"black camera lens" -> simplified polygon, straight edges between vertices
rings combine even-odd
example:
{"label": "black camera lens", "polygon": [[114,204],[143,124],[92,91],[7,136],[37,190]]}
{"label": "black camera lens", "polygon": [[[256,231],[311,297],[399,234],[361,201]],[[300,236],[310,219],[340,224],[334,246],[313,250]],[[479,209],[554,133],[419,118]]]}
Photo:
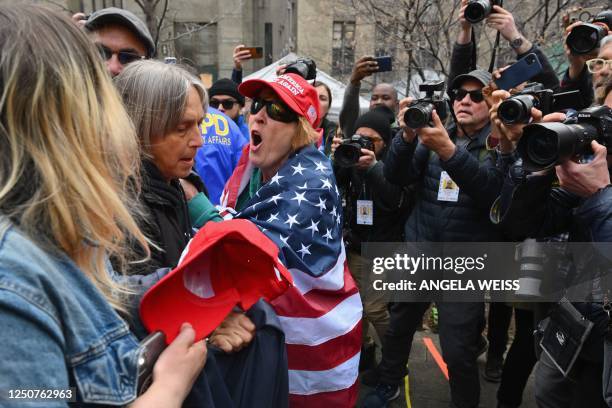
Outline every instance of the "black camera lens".
{"label": "black camera lens", "polygon": [[348,143],[344,144],[341,144],[336,150],[334,154],[334,162],[342,167],[350,167],[356,164],[359,160],[361,153],[361,147],[353,143]]}
{"label": "black camera lens", "polygon": [[501,121],[505,124],[528,123],[531,116],[531,110],[535,105],[535,98],[531,95],[520,95],[509,98],[501,103],[498,108],[498,115]]}
{"label": "black camera lens", "polygon": [[587,123],[572,124],[554,123],[540,123],[527,125],[523,131],[523,135],[520,140],[517,149],[523,161],[524,168],[529,171],[538,171],[549,168],[562,163],[577,155],[583,155],[591,152],[590,143],[598,137],[598,131],[596,127]]}
{"label": "black camera lens", "polygon": [[316,79],[316,65],[314,61],[310,59],[300,59],[288,65],[285,69],[285,73],[291,73],[296,74],[307,80],[312,80]]}
{"label": "black camera lens", "polygon": [[491,2],[487,0],[470,0],[467,5],[464,14],[466,20],[473,24],[477,23],[485,19],[491,12]]}
{"label": "black camera lens", "polygon": [[594,24],[582,24],[573,28],[567,38],[566,43],[572,54],[577,55],[588,54],[595,50],[599,47],[599,43],[607,34],[607,30],[602,26]]}
{"label": "black camera lens", "polygon": [[536,136],[529,138],[527,145],[527,155],[534,164],[541,166],[545,168],[556,162],[558,151],[558,140],[557,135],[550,131],[543,131],[542,133]]}
{"label": "black camera lens", "polygon": [[410,107],[407,110],[404,114],[404,121],[407,127],[414,129],[426,126],[431,120],[431,116],[434,106],[429,103],[424,104],[417,104]]}

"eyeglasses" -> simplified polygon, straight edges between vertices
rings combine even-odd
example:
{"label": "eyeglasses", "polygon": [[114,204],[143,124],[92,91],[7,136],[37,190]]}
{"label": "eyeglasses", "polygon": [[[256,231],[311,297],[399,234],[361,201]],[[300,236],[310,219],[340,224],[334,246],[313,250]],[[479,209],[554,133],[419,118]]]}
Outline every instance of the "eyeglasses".
{"label": "eyeglasses", "polygon": [[211,99],[210,102],[210,106],[211,106],[216,109],[221,105],[222,105],[225,110],[229,110],[233,108],[234,104],[235,104],[239,103],[235,100],[223,100]]}
{"label": "eyeglasses", "polygon": [[250,114],[256,114],[264,107],[266,108],[266,112],[269,117],[274,120],[286,123],[296,122],[299,116],[287,106],[281,102],[277,101],[271,101],[263,100],[259,98],[254,98],[251,105]]}
{"label": "eyeglasses", "polygon": [[596,58],[586,61],[587,68],[590,73],[596,73],[602,70],[603,70],[606,65],[608,66],[608,69],[612,69],[612,60],[606,60],[599,58]]}
{"label": "eyeglasses", "polygon": [[469,94],[470,98],[473,102],[478,103],[482,102],[484,100],[484,96],[483,95],[482,90],[476,90],[468,91],[464,89],[460,88],[453,91],[454,98],[456,101],[460,101],[464,99],[467,94]]}
{"label": "eyeglasses", "polygon": [[98,49],[104,61],[106,61],[112,58],[113,54],[117,54],[118,61],[123,65],[126,65],[130,63],[138,60],[145,59],[145,57],[135,53],[125,51],[115,52],[111,50],[107,47],[98,43]]}

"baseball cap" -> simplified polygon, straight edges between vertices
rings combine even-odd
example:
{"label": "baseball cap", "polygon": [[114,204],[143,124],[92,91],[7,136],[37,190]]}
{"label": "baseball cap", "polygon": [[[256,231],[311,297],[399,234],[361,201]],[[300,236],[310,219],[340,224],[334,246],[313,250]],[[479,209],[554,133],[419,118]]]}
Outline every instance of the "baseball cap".
{"label": "baseball cap", "polygon": [[136,35],[143,43],[147,51],[147,58],[153,57],[155,53],[155,44],[149,30],[143,21],[130,11],[114,7],[110,7],[96,11],[90,15],[85,24],[85,28],[90,31],[94,31],[99,27],[109,24],[117,24],[126,27]]}
{"label": "baseball cap", "polygon": [[316,129],[320,122],[320,109],[319,105],[318,94],[315,88],[303,78],[299,75],[290,73],[281,75],[275,78],[271,81],[267,81],[262,79],[252,79],[244,82],[237,88],[242,95],[253,98],[259,95],[264,88],[269,88],[287,105],[297,114],[307,119],[310,124]]}
{"label": "baseball cap", "polygon": [[278,258],[278,247],[250,221],[237,219],[219,222],[210,222],[200,229],[184,251],[178,266],[145,293],[140,306],[140,315],[145,328],[151,332],[159,330],[165,333],[168,344],[178,335],[182,322],[189,322],[196,331],[196,341],[207,337],[223,320],[236,305],[240,305],[245,311],[261,298],[270,301],[285,292],[293,284],[290,273]]}
{"label": "baseball cap", "polygon": [[450,89],[458,89],[461,84],[467,80],[474,80],[480,83],[484,86],[486,86],[490,83],[492,79],[492,75],[488,71],[477,69],[465,74],[459,75],[452,81]]}

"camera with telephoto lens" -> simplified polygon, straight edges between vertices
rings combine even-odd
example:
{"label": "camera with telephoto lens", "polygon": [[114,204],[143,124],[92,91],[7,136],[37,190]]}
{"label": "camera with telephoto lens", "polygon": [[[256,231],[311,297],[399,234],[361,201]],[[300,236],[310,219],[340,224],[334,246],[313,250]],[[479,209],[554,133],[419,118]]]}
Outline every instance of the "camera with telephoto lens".
{"label": "camera with telephoto lens", "polygon": [[520,265],[518,278],[519,282],[519,289],[516,290],[515,294],[520,297],[525,298],[539,298],[541,295],[541,287],[543,276],[544,265],[546,261],[546,255],[544,249],[544,244],[529,237],[516,247],[515,259]]}
{"label": "camera with telephoto lens", "polygon": [[[427,126],[432,126],[432,113],[435,108],[441,120],[444,121],[448,114],[448,101],[442,92],[444,89],[444,81],[432,81],[423,83],[419,87],[419,92],[425,92],[427,96],[413,102],[404,114],[404,123],[410,128],[414,129]],[[435,96],[435,92],[441,93]]]}
{"label": "camera with telephoto lens", "polygon": [[374,151],[374,146],[372,140],[361,135],[356,134],[349,139],[344,140],[337,148],[334,154],[334,162],[342,167],[349,167],[353,166],[358,162],[361,155],[361,149],[365,149]]}
{"label": "camera with telephoto lens", "polygon": [[566,40],[567,45],[571,53],[575,55],[589,54],[599,47],[599,42],[608,34],[608,30],[604,27],[594,24],[585,23],[574,27],[569,34]]}
{"label": "camera with telephoto lens", "polygon": [[316,79],[317,68],[314,60],[306,58],[302,58],[288,64],[285,68],[284,74],[293,73],[299,75],[306,80],[312,80]]}
{"label": "camera with telephoto lens", "polygon": [[523,169],[533,172],[551,168],[573,158],[593,154],[590,143],[594,140],[603,145],[609,150],[612,148],[612,110],[605,105],[592,107],[581,111],[569,117],[562,123],[533,123],[524,127],[522,136],[517,146],[517,150],[523,161]]}
{"label": "camera with telephoto lens", "polygon": [[493,6],[497,5],[501,6],[501,1],[497,0],[489,1],[491,0],[469,0],[467,4],[466,8],[464,12],[464,16],[467,21],[473,24],[480,22],[486,18],[491,14]]}
{"label": "camera with telephoto lens", "polygon": [[[599,48],[599,43],[604,37],[608,35],[608,29],[612,27],[612,10],[605,10],[598,13],[591,21],[591,23],[584,23],[573,28],[567,37],[566,43],[572,54],[577,55],[590,54]],[[607,25],[605,27],[594,23],[601,23]]]}
{"label": "camera with telephoto lens", "polygon": [[555,94],[549,89],[545,89],[543,85],[539,83],[530,83],[519,93],[515,94],[501,103],[498,108],[498,117],[503,123],[508,125],[512,124],[529,123],[531,116],[531,109],[535,108],[541,111],[544,116],[553,112],[574,107],[577,103],[581,103],[581,96],[579,91],[572,91]]}

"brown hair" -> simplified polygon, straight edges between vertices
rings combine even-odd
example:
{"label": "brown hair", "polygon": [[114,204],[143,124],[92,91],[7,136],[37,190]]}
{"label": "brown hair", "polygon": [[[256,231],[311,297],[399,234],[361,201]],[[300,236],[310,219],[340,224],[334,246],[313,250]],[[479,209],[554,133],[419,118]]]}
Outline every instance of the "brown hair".
{"label": "brown hair", "polygon": [[128,255],[129,242],[136,242],[148,253],[147,243],[133,217],[138,214],[135,197],[138,187],[139,146],[133,127],[95,46],[86,35],[70,19],[44,7],[28,5],[0,6],[0,150],[0,212],[8,217],[27,236],[47,251],[66,253],[115,307],[122,308],[117,295],[127,290],[116,283],[107,269],[108,256],[123,262]]}
{"label": "brown hair", "polygon": [[293,138],[291,146],[293,152],[311,143],[315,143],[318,139],[319,135],[305,117],[299,116],[297,124],[297,129],[296,133]]}

